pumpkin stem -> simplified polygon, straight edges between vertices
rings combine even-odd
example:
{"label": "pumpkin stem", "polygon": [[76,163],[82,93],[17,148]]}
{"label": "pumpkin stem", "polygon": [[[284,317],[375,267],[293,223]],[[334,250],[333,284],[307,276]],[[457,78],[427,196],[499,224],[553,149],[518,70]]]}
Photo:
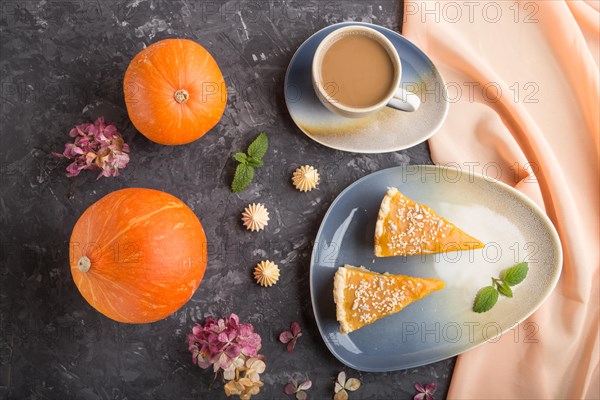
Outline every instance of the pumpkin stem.
{"label": "pumpkin stem", "polygon": [[174,97],[177,102],[181,104],[186,102],[189,98],[189,93],[184,89],[180,89],[175,92]]}
{"label": "pumpkin stem", "polygon": [[91,266],[91,260],[86,256],[82,256],[79,260],[77,265],[80,271],[86,273],[84,272],[88,272]]}

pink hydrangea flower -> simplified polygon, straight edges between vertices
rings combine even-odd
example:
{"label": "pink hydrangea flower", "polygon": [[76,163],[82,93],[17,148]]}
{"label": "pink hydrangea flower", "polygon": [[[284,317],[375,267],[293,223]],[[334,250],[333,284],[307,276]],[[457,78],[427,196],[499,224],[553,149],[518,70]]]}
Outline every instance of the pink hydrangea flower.
{"label": "pink hydrangea flower", "polygon": [[287,344],[287,351],[292,352],[299,337],[302,336],[301,329],[300,325],[295,321],[291,323],[289,331],[285,331],[280,334],[279,339],[281,343]]}
{"label": "pink hydrangea flower", "polygon": [[417,383],[415,385],[415,389],[419,392],[413,398],[413,400],[434,400],[433,393],[434,393],[436,389],[436,384],[432,383],[427,384],[424,388],[421,384]]}
{"label": "pink hydrangea flower", "polygon": [[252,324],[240,324],[238,315],[232,314],[227,318],[215,319],[210,317],[205,320],[204,325],[196,324],[188,336],[188,344],[192,357],[193,363],[202,368],[207,368],[212,365],[215,373],[221,369],[225,371],[235,367],[241,356],[260,358],[258,352],[261,347],[261,337],[254,330]]}
{"label": "pink hydrangea flower", "polygon": [[62,154],[54,152],[52,154],[58,157],[74,161],[66,167],[68,177],[73,177],[78,175],[83,170],[99,170],[100,172],[97,178],[115,176],[119,176],[119,169],[125,168],[129,161],[129,147],[124,141],[121,135],[114,124],[105,124],[103,117],[99,117],[94,123],[86,123],[75,126],[69,133],[70,137],[74,138],[73,143],[67,143]]}

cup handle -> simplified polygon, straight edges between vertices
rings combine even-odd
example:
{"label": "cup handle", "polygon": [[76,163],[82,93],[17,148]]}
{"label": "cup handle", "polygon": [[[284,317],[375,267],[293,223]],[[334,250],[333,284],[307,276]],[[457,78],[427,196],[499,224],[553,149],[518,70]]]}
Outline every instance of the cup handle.
{"label": "cup handle", "polygon": [[394,94],[393,98],[388,102],[387,106],[395,109],[410,112],[417,111],[421,103],[420,98],[414,93],[407,91],[400,87],[399,87]]}

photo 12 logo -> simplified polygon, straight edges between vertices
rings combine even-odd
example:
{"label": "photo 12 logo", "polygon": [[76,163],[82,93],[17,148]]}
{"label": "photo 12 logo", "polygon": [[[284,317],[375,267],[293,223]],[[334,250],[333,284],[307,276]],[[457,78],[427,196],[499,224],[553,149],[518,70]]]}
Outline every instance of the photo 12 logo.
{"label": "photo 12 logo", "polygon": [[496,343],[505,335],[512,335],[514,342],[534,343],[538,343],[536,335],[539,330],[539,326],[534,322],[529,322],[520,323],[503,333],[503,329],[499,323],[493,321],[483,322],[465,321],[460,323],[456,322],[444,322],[446,323],[434,322],[430,323],[426,322],[415,322],[403,321],[401,325],[401,343],[415,342],[430,343],[456,343],[460,342],[464,343],[475,344],[486,342]]}
{"label": "photo 12 logo", "polygon": [[[436,344],[440,345],[457,343],[475,345],[486,343],[496,343],[504,336],[511,336],[514,343],[540,343],[538,338],[539,326],[536,322],[528,321],[519,323],[503,332],[502,326],[498,323],[493,321],[483,322],[469,321],[457,322],[453,321],[445,322],[427,322],[401,321],[400,326],[400,331],[397,338],[399,344],[408,345],[425,343],[430,346]],[[340,345],[340,332],[329,332],[324,340],[333,345]]]}
{"label": "photo 12 logo", "polygon": [[407,2],[404,15],[404,23],[410,18],[412,19],[417,18],[423,23],[430,22],[441,23],[439,22],[454,23],[478,23],[482,22],[495,24],[504,20],[516,23],[539,23],[537,16],[539,11],[539,5],[535,2],[500,1],[422,1],[420,2]]}
{"label": "photo 12 logo", "polygon": [[422,81],[417,82],[403,81],[401,85],[402,89],[419,95],[422,103],[432,102],[437,103],[441,102],[456,103],[461,101],[471,103],[496,103],[500,101],[504,98],[508,101],[514,103],[539,103],[539,96],[540,88],[538,83],[532,81],[528,82],[522,82],[502,83],[490,81],[482,83],[475,81],[467,81],[463,82],[449,81],[444,83],[436,82],[432,85],[428,85]]}
{"label": "photo 12 logo", "polygon": [[440,163],[435,163],[435,166],[444,168],[423,167],[419,165],[407,165],[402,169],[401,176],[401,182],[404,183],[417,180],[423,183],[438,183],[442,182],[447,183],[456,183],[467,178],[469,183],[474,183],[479,173],[486,181],[493,182],[532,183],[537,183],[537,179],[535,175],[539,170],[539,165],[534,162],[529,162],[521,163],[516,161],[511,165],[507,165],[492,161],[483,163],[478,161],[465,161],[461,163],[456,162]]}
{"label": "photo 12 logo", "polygon": [[[71,23],[76,20],[81,23],[96,21],[105,14],[109,14],[98,2],[92,2],[84,0],[56,0],[48,1],[26,0],[14,0],[0,2],[0,21],[11,27],[16,26],[20,28],[37,30],[42,31],[52,26],[59,26],[66,23]],[[114,9],[109,13],[118,15]]]}

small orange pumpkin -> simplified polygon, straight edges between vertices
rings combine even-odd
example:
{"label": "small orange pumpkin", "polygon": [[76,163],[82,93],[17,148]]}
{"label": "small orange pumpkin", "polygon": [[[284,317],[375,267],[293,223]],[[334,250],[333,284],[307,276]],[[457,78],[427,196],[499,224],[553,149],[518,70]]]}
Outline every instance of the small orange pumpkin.
{"label": "small orange pumpkin", "polygon": [[223,114],[227,100],[227,90],[222,74],[215,60],[207,50],[196,42],[184,39],[166,39],[153,44],[137,54],[128,67],[124,79],[125,102],[129,116],[136,129],[149,139],[159,144],[172,145],[186,144],[199,138],[215,126]]}
{"label": "small orange pumpkin", "polygon": [[130,323],[146,323],[163,319],[177,310],[190,299],[202,280],[205,270],[207,258],[206,238],[201,223],[193,212],[179,199],[169,194],[152,189],[130,188],[116,191],[107,195],[88,208],[75,224],[70,241],[70,266],[74,281],[80,292],[92,307],[113,320]]}

